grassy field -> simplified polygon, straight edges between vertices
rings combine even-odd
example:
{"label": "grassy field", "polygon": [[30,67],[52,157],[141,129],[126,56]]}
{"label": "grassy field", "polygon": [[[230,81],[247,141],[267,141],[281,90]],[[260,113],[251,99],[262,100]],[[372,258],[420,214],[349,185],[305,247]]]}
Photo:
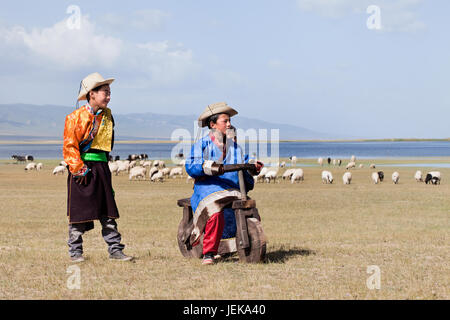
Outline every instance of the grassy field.
{"label": "grassy field", "polygon": [[[321,184],[321,167],[304,165],[305,181],[295,184],[284,181],[273,184],[257,184],[250,196],[256,200],[265,233],[268,239],[267,262],[255,265],[241,264],[236,255],[212,266],[202,266],[200,260],[182,258],[176,240],[177,227],[182,215],[181,208],[177,207],[175,200],[191,196],[192,184],[186,182],[186,178],[157,183],[146,181],[129,181],[127,176],[112,177],[121,218],[117,221],[127,253],[136,257],[135,263],[110,262],[99,224],[84,236],[85,262],[78,264],[81,282],[80,289],[69,289],[67,284],[72,275],[67,251],[66,184],[67,176],[54,176],[50,173],[58,161],[44,160],[44,170],[40,172],[24,172],[23,166],[4,159],[0,164],[0,299],[449,299],[450,277],[449,241],[450,219],[450,168],[439,168],[443,176],[441,185],[435,186],[415,182],[413,175],[418,168],[424,172],[433,168],[383,167],[385,182],[375,186],[370,180],[369,163],[424,162],[450,162],[448,158],[443,160],[430,159],[412,160],[364,160],[365,168],[352,170],[353,180],[351,185],[342,185],[343,168],[329,168],[336,180],[332,185]],[[371,265],[379,266],[381,289],[369,289],[366,283],[371,274],[366,271]],[[393,171],[400,172],[400,183],[394,186],[389,178]],[[299,160],[298,164],[315,164],[315,160]]]}

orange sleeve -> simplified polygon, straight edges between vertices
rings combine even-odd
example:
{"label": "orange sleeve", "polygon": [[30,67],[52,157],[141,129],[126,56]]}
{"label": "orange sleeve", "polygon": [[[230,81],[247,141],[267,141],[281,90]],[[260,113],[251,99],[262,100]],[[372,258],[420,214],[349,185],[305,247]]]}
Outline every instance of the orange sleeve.
{"label": "orange sleeve", "polygon": [[79,143],[83,140],[85,136],[89,134],[88,128],[90,123],[89,118],[85,116],[77,110],[66,117],[65,124],[64,132],[63,149],[63,153],[64,161],[68,164],[70,172],[74,175],[78,175],[81,171],[82,173],[85,166],[81,158],[79,147]]}

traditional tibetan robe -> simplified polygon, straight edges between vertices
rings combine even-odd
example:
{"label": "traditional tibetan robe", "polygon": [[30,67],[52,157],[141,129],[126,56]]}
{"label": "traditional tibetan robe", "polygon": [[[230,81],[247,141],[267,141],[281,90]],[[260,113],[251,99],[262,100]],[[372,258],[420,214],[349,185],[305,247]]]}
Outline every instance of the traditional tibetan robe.
{"label": "traditional tibetan robe", "polygon": [[[239,183],[238,172],[228,172],[218,176],[210,176],[205,173],[203,169],[203,165],[206,160],[211,160],[217,163],[230,164],[239,164],[248,163],[248,156],[243,155],[242,150],[238,144],[232,140],[228,140],[223,149],[219,144],[214,142],[215,138],[211,132],[192,146],[190,155],[186,160],[185,168],[188,174],[195,179],[194,192],[191,198],[191,205],[194,213],[193,216],[194,228],[191,235],[190,242],[193,243],[197,241],[203,232],[207,221],[213,214],[224,210],[225,224],[224,232],[221,238],[228,238],[234,236],[235,232],[235,222],[233,210],[228,207],[234,200],[241,199],[241,194],[239,188]],[[244,171],[244,178],[247,192],[254,188],[254,179],[248,172]]]}
{"label": "traditional tibetan robe", "polygon": [[[67,213],[70,223],[82,223],[100,219],[102,217],[118,218],[119,214],[115,201],[112,186],[111,173],[108,166],[108,157],[114,143],[114,123],[110,108],[99,110],[96,115],[88,104],[71,113],[66,118],[64,133],[63,152],[64,160],[67,164],[69,171],[67,183],[68,191]],[[89,183],[85,186],[76,183],[76,178],[88,174]]]}

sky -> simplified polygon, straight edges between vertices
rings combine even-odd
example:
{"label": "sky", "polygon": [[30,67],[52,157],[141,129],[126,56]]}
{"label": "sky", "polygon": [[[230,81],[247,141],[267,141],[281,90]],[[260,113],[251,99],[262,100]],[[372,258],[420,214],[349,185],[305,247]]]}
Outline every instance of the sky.
{"label": "sky", "polygon": [[450,36],[450,2],[443,0],[334,0],[237,1],[175,0],[155,1],[16,1],[3,2],[0,6],[0,104],[21,103],[47,105],[75,106],[80,82],[89,73],[98,72],[106,78],[113,77],[111,109],[118,114],[147,112],[180,115],[200,115],[208,104],[224,101],[239,111],[239,115],[271,122],[290,124],[316,131],[363,138],[450,138]]}

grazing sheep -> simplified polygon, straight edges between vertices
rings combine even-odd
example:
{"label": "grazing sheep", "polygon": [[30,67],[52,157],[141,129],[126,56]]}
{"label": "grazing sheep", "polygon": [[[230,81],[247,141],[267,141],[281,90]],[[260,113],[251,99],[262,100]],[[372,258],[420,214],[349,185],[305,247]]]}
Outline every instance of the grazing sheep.
{"label": "grazing sheep", "polygon": [[39,171],[43,169],[43,163],[38,163],[36,166],[36,170]]}
{"label": "grazing sheep", "polygon": [[382,182],[384,178],[384,172],[383,171],[379,171],[377,172],[379,177],[380,182]]}
{"label": "grazing sheep", "polygon": [[149,179],[151,178],[153,174],[157,172],[159,169],[156,167],[152,167],[149,172]]}
{"label": "grazing sheep", "polygon": [[162,182],[164,181],[164,176],[161,170],[157,170],[152,176],[151,174],[150,180],[153,182],[159,181]]}
{"label": "grazing sheep", "polygon": [[417,182],[423,182],[423,178],[422,173],[419,169],[415,174],[414,177]]}
{"label": "grazing sheep", "polygon": [[129,172],[129,163],[126,159],[125,161],[117,162],[118,164],[117,174],[115,175],[117,175],[122,172]]}
{"label": "grazing sheep", "polygon": [[291,179],[291,178],[294,173],[296,169],[288,169],[283,173],[282,178],[284,181],[287,177],[287,179]]}
{"label": "grazing sheep", "polygon": [[268,172],[268,168],[267,167],[263,167],[260,172],[256,177],[256,181],[260,181],[260,180],[264,181],[266,173]]}
{"label": "grazing sheep", "polygon": [[135,167],[137,163],[137,162],[138,161],[134,160],[130,162],[129,165],[129,170]]}
{"label": "grazing sheep", "polygon": [[268,184],[269,183],[273,180],[275,184],[278,172],[278,171],[279,168],[277,166],[275,170],[269,170],[265,175],[265,180]]}
{"label": "grazing sheep", "polygon": [[52,175],[63,174],[64,174],[66,169],[66,167],[64,166],[59,166],[55,167],[52,173],[54,174]]}
{"label": "grazing sheep", "polygon": [[343,184],[345,185],[350,184],[352,179],[352,175],[351,172],[345,172],[343,176]]}
{"label": "grazing sheep", "polygon": [[379,176],[377,172],[373,172],[371,176],[372,180],[375,184],[378,184],[379,180]]}
{"label": "grazing sheep", "polygon": [[182,167],[175,167],[170,170],[169,177],[176,178],[178,176],[182,177],[183,173],[183,171]]}
{"label": "grazing sheep", "polygon": [[399,178],[399,174],[398,172],[394,172],[392,175],[392,180],[394,184],[398,184]]}
{"label": "grazing sheep", "polygon": [[144,181],[145,179],[147,169],[143,167],[137,166],[130,169],[129,178],[130,182],[134,177],[135,179],[136,180],[142,178]]}
{"label": "grazing sheep", "polygon": [[293,156],[289,157],[289,158],[291,162],[291,166],[294,167],[296,166],[297,158],[296,156]]}
{"label": "grazing sheep", "polygon": [[373,169],[376,168],[375,164],[371,163],[373,164],[370,164],[369,168]]}
{"label": "grazing sheep", "polygon": [[438,184],[440,184],[441,178],[441,173],[438,171],[431,171],[433,172],[428,172],[425,179],[425,183],[427,184],[430,182],[435,185]]}
{"label": "grazing sheep", "polygon": [[151,167],[152,165],[152,161],[148,160],[144,160],[142,164],[143,167]]}
{"label": "grazing sheep", "polygon": [[118,163],[114,162],[108,162],[109,170],[110,168],[111,173],[113,173],[117,176],[118,175],[119,165]]}
{"label": "grazing sheep", "polygon": [[349,168],[354,168],[356,165],[356,163],[354,162],[349,162],[346,167],[346,170],[351,169]]}
{"label": "grazing sheep", "polygon": [[162,173],[164,177],[169,177],[170,173],[170,168],[165,168],[161,170]]}
{"label": "grazing sheep", "polygon": [[324,183],[328,184],[328,183],[332,184],[333,182],[333,177],[331,173],[332,172],[326,171],[322,171],[322,183]]}
{"label": "grazing sheep", "polygon": [[32,162],[28,164],[27,165],[24,169],[26,171],[36,170],[36,165],[37,167],[36,163]]}
{"label": "grazing sheep", "polygon": [[321,166],[323,166],[323,159],[324,158],[320,157],[318,159],[318,164]]}
{"label": "grazing sheep", "polygon": [[293,184],[295,182],[299,181],[303,181],[304,179],[304,173],[302,169],[300,167],[299,169],[295,169],[291,177],[291,183]]}

